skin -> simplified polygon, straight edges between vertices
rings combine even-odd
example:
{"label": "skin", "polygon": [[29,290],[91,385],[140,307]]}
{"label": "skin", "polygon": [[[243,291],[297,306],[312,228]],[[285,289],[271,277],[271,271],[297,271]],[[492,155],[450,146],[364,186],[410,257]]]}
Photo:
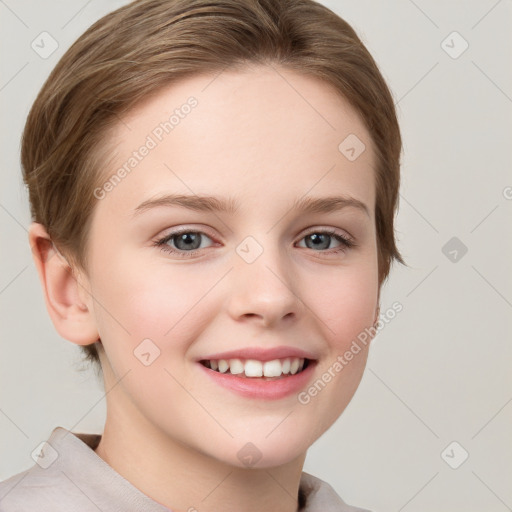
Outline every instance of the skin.
{"label": "skin", "polygon": [[[379,294],[375,221],[374,153],[371,140],[359,115],[330,86],[316,79],[274,66],[264,66],[188,78],[160,92],[125,116],[106,138],[113,155],[104,174],[107,180],[145,140],[155,127],[193,95],[199,104],[110,192],[95,205],[89,238],[87,273],[76,269],[73,275],[66,261],[48,242],[49,237],[41,224],[31,224],[30,238],[49,313],[60,336],[82,346],[101,338],[103,349],[100,353],[106,390],[107,416],[104,433],[96,453],[141,491],[172,510],[296,511],[300,476],[308,447],[334,423],[354,395],[365,368],[368,347],[364,348],[306,406],[298,402],[296,394],[275,401],[242,397],[217,385],[197,368],[197,357],[243,347],[288,345],[312,351],[318,359],[309,387],[349,348],[353,340],[377,319]],[[240,205],[237,213],[205,212],[162,206],[133,216],[134,209],[143,201],[165,193],[200,194],[235,198]],[[368,206],[369,214],[352,207],[329,213],[303,213],[291,210],[292,203],[303,196],[324,197],[343,194],[358,199]],[[205,232],[201,250],[189,258],[166,252],[153,244],[179,226]],[[340,245],[333,237],[328,249],[306,247],[306,236],[330,227],[358,244],[335,254]],[[366,145],[366,150],[352,163],[337,148],[349,134],[356,134]],[[160,356],[147,367],[134,356],[134,350],[148,337],[160,349]],[[237,246],[250,234],[264,252],[250,265],[236,253]],[[255,445],[263,457],[254,467],[246,467],[236,455],[248,441]]]}

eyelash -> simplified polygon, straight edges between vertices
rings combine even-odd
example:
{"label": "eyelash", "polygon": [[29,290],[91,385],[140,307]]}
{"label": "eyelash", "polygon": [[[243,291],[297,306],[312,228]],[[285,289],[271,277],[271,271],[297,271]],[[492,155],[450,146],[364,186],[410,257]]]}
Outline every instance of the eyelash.
{"label": "eyelash", "polygon": [[[204,235],[211,239],[211,237],[206,233],[185,228],[170,233],[154,242],[153,245],[160,248],[164,252],[178,255],[183,258],[192,257],[203,249],[195,249],[191,251],[184,251],[171,248],[167,243],[174,238],[182,234],[189,233]],[[349,249],[356,247],[357,245],[354,241],[332,230],[315,230],[304,235],[300,240],[314,234],[319,234],[328,235],[334,238],[341,243],[341,246],[336,249],[315,251],[311,249],[315,252],[331,254],[336,254],[347,251]]]}

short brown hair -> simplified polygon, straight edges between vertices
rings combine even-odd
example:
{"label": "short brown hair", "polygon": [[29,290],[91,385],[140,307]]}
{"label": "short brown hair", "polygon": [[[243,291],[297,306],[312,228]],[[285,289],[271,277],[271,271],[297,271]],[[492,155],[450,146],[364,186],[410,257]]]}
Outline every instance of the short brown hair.
{"label": "short brown hair", "polygon": [[[64,54],[46,81],[32,107],[23,134],[21,158],[25,183],[28,187],[33,220],[44,225],[54,243],[76,268],[87,271],[87,236],[96,199],[92,191],[103,183],[100,149],[107,130],[140,101],[182,78],[205,72],[220,72],[226,68],[237,69],[251,63],[262,64],[274,63],[294,71],[319,78],[334,87],[360,115],[372,138],[377,161],[375,173],[376,193],[375,217],[378,249],[379,288],[387,277],[393,259],[404,263],[395,243],[394,216],[397,208],[400,178],[401,137],[392,96],[374,60],[349,24],[326,7],[312,0],[137,0],[105,16],[91,26]],[[82,347],[88,360],[100,364],[95,344]]]}

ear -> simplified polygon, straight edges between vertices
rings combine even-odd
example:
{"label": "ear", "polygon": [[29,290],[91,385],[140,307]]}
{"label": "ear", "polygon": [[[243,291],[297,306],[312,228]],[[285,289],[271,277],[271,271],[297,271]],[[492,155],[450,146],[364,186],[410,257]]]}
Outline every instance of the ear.
{"label": "ear", "polygon": [[380,313],[380,302],[377,307],[374,319],[374,325],[378,322]]}
{"label": "ear", "polygon": [[371,336],[371,341],[373,341],[373,340],[377,334],[376,326],[379,320],[380,310],[380,287],[378,292],[377,299],[377,306],[375,312],[374,321],[372,327],[374,331]]}
{"label": "ear", "polygon": [[78,281],[71,267],[54,245],[43,225],[33,222],[29,229],[29,239],[34,261],[41,283],[48,312],[55,327],[60,336],[78,345],[87,345],[96,342],[99,338],[94,316],[91,308],[86,305],[91,302],[84,299],[88,294],[83,283]]}

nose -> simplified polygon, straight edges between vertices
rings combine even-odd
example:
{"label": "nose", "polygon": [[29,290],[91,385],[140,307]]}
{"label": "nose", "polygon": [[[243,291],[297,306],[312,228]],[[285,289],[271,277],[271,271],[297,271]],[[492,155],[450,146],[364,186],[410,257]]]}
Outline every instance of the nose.
{"label": "nose", "polygon": [[297,276],[293,274],[293,269],[285,260],[285,255],[279,252],[277,247],[272,248],[267,243],[262,253],[256,260],[249,263],[235,254],[236,262],[231,275],[233,286],[231,290],[228,305],[229,314],[235,321],[252,322],[263,327],[277,326],[281,323],[297,321],[303,313],[304,305],[297,291]]}

